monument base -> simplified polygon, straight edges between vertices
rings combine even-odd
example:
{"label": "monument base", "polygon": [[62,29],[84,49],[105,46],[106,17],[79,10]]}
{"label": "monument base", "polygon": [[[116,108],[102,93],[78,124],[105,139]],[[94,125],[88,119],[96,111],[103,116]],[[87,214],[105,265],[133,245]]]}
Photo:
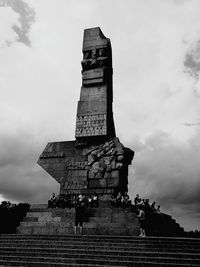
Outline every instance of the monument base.
{"label": "monument base", "polygon": [[[105,235],[128,236],[137,236],[139,233],[139,227],[138,220],[135,213],[129,208],[118,208],[109,206],[108,203],[101,202],[100,207],[96,208],[86,208],[85,220],[83,226],[83,235]],[[42,235],[40,234],[51,235],[65,235],[74,234],[74,224],[75,208],[67,208],[63,209],[59,208],[55,208],[51,209],[47,208],[47,205],[33,205],[27,215],[21,223],[17,230],[17,234],[35,234]]]}
{"label": "monument base", "polygon": [[52,142],[47,144],[46,148],[40,156],[38,163],[44,169],[60,184],[60,194],[64,195],[73,200],[75,198],[80,194],[83,194],[87,196],[97,194],[100,200],[104,201],[106,200],[110,200],[112,195],[119,192],[123,193],[127,191],[128,179],[128,165],[130,165],[134,155],[134,153],[131,149],[124,147],[118,138],[114,137],[106,141],[98,138],[98,139],[93,138],[92,140],[83,139],[75,141]]}

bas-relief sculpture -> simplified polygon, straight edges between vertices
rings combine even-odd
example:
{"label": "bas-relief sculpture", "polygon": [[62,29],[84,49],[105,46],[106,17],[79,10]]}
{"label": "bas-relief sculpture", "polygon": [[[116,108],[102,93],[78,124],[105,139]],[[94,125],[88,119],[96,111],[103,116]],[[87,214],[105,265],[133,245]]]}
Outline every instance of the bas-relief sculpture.
{"label": "bas-relief sculpture", "polygon": [[38,164],[60,183],[60,194],[67,194],[73,196],[81,193],[86,195],[96,193],[102,201],[109,199],[111,194],[118,191],[124,192],[127,191],[128,179],[128,165],[130,165],[134,155],[132,150],[123,146],[115,135],[115,131],[112,108],[112,97],[113,93],[112,82],[112,54],[110,40],[104,36],[99,27],[95,28],[87,29],[84,32],[83,45],[82,76],[82,86],[77,111],[75,137],[75,141],[56,142],[48,143],[45,149],[39,158]]}

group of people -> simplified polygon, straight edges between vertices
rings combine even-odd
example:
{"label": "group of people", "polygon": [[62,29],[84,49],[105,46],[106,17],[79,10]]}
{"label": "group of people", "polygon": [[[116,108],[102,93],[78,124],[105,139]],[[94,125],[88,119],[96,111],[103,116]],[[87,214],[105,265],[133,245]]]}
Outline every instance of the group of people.
{"label": "group of people", "polygon": [[57,195],[56,197],[55,193],[52,193],[52,194],[49,200],[48,201],[48,208],[67,208],[65,207],[69,208],[73,207],[73,201],[66,195]]}
{"label": "group of people", "polygon": [[[135,211],[139,221],[140,227],[140,237],[146,237],[146,231],[151,223],[153,217],[159,216],[160,212],[160,204],[156,208],[155,202],[150,203],[149,199],[141,199],[137,193],[134,199],[134,205],[132,205],[131,201],[127,192],[123,193],[119,192],[111,197],[111,206],[115,207],[119,207],[126,208],[131,207]],[[95,208],[99,207],[99,200],[97,194],[91,195],[86,196],[81,194],[72,198],[68,195],[64,195],[56,196],[54,192],[48,202],[48,208],[56,208],[58,207],[63,208],[70,207],[75,207],[75,234],[77,234],[78,224],[80,227],[80,235],[83,231],[83,223],[85,215],[85,208],[88,207]]]}
{"label": "group of people", "polygon": [[[48,201],[48,208],[68,208],[75,207],[78,198],[74,196],[73,199],[71,196],[65,195],[58,195],[56,196],[53,192],[49,200]],[[90,195],[86,197],[87,196],[81,195],[80,196],[82,197],[85,204],[85,206],[90,207],[97,207],[99,206],[99,202],[98,197],[95,193],[94,195]]]}
{"label": "group of people", "polygon": [[140,226],[140,233],[139,237],[146,237],[146,230],[151,220],[154,215],[159,215],[160,213],[160,205],[156,206],[158,207],[156,209],[155,202],[151,203],[150,203],[149,199],[141,199],[137,193],[136,196],[134,200],[134,206],[137,216],[139,220]]}
{"label": "group of people", "polygon": [[129,198],[128,192],[126,192],[123,194],[120,192],[116,193],[118,194],[112,196],[111,199],[111,205],[114,207],[121,207],[126,208],[131,206],[131,200]]}

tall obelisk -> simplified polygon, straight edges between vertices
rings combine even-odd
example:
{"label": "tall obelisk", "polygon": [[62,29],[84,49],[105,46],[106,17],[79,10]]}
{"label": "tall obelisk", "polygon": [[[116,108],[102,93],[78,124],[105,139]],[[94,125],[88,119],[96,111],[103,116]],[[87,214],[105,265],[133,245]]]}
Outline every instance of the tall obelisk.
{"label": "tall obelisk", "polygon": [[113,120],[112,105],[113,98],[112,77],[113,70],[112,69],[112,53],[110,39],[106,38],[99,27],[95,28],[84,30],[83,47],[82,74],[82,84],[80,98],[78,104],[76,126],[76,132],[75,136],[77,139],[86,137],[87,139],[91,137],[97,137],[107,139],[115,136],[115,129]]}

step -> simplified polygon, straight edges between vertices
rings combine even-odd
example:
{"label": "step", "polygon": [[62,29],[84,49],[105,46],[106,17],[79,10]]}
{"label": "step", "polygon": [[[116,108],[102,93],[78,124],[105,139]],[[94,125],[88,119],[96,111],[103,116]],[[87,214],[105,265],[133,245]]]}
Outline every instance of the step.
{"label": "step", "polygon": [[173,244],[185,244],[200,245],[200,239],[194,238],[187,238],[165,237],[154,237],[150,236],[145,238],[141,238],[130,236],[124,236],[92,235],[59,235],[61,236],[55,235],[35,235],[15,234],[1,234],[0,236],[0,240],[4,240],[8,239],[13,240],[17,239],[18,240],[40,240],[38,239],[47,240],[59,240],[57,241],[76,240],[89,241],[98,242],[102,240],[104,241],[102,242],[120,242],[120,241],[132,243],[133,242],[138,243],[158,243],[162,244],[164,241],[165,245],[166,243]]}
{"label": "step", "polygon": [[89,248],[53,248],[41,248],[25,247],[19,248],[21,247],[7,247],[5,246],[4,248],[0,248],[0,250],[1,254],[6,255],[27,255],[27,254],[39,256],[45,256],[45,257],[49,255],[56,257],[62,257],[63,255],[67,256],[72,255],[79,257],[79,255],[90,255],[106,257],[126,257],[126,259],[132,258],[131,259],[136,256],[141,257],[156,257],[171,258],[182,259],[186,258],[186,260],[189,259],[193,259],[200,260],[200,254],[198,253],[173,252],[165,251],[166,252],[156,251],[136,251],[126,250],[124,251],[119,249],[115,250],[109,249],[111,248],[99,250],[96,247],[95,249]]}
{"label": "step", "polygon": [[[44,267],[42,266],[49,267],[61,267],[65,266],[66,267],[66,264],[64,263],[59,263],[53,262],[55,263],[47,262],[40,262],[36,261],[32,262],[22,261],[14,261],[0,260],[0,266],[8,266],[33,267]],[[163,267],[199,267],[198,265],[192,264],[171,264],[151,262],[144,261],[139,263],[134,261],[132,262],[132,266],[141,267],[152,267],[156,266]],[[67,267],[103,267],[101,266],[108,267],[113,267],[113,265],[106,265],[90,264],[86,263],[86,264],[69,263],[68,262]],[[123,266],[127,266],[125,265],[120,265]]]}
{"label": "step", "polygon": [[82,236],[74,235],[0,235],[0,266],[67,266],[105,266],[109,267],[114,266],[191,266],[200,266],[200,239],[179,238],[167,237],[154,237],[140,238],[131,236],[85,235]]}
{"label": "step", "polygon": [[200,245],[193,243],[195,244],[189,244],[179,243],[175,244],[167,243],[161,243],[151,242],[147,240],[139,239],[138,241],[128,242],[122,240],[119,242],[120,241],[98,240],[86,240],[82,239],[76,240],[78,239],[59,240],[32,239],[28,240],[24,239],[19,239],[15,240],[9,239],[0,239],[0,246],[7,244],[12,245],[22,246],[31,244],[33,246],[42,246],[43,244],[47,245],[62,246],[83,246],[87,245],[91,247],[95,247],[97,246],[102,248],[103,247],[111,246],[114,247],[126,247],[126,249],[141,248],[145,249],[145,248],[149,249],[150,248],[167,248],[176,249],[174,248],[183,249],[200,249]]}
{"label": "step", "polygon": [[79,255],[78,257],[74,255],[74,256],[67,257],[66,258],[64,254],[63,257],[56,258],[51,256],[46,257],[44,256],[34,256],[36,257],[24,255],[20,256],[19,254],[16,256],[4,255],[0,255],[0,260],[13,261],[22,261],[33,262],[37,261],[41,262],[45,262],[49,261],[50,262],[63,263],[67,264],[70,263],[83,264],[81,263],[87,264],[92,264],[120,266],[133,266],[133,261],[138,262],[146,262],[144,261],[155,263],[179,264],[193,264],[197,266],[200,266],[199,260],[191,259],[182,259],[172,258],[150,257],[138,257],[136,256],[132,258],[124,258],[124,259],[117,257],[102,257],[91,255]]}

